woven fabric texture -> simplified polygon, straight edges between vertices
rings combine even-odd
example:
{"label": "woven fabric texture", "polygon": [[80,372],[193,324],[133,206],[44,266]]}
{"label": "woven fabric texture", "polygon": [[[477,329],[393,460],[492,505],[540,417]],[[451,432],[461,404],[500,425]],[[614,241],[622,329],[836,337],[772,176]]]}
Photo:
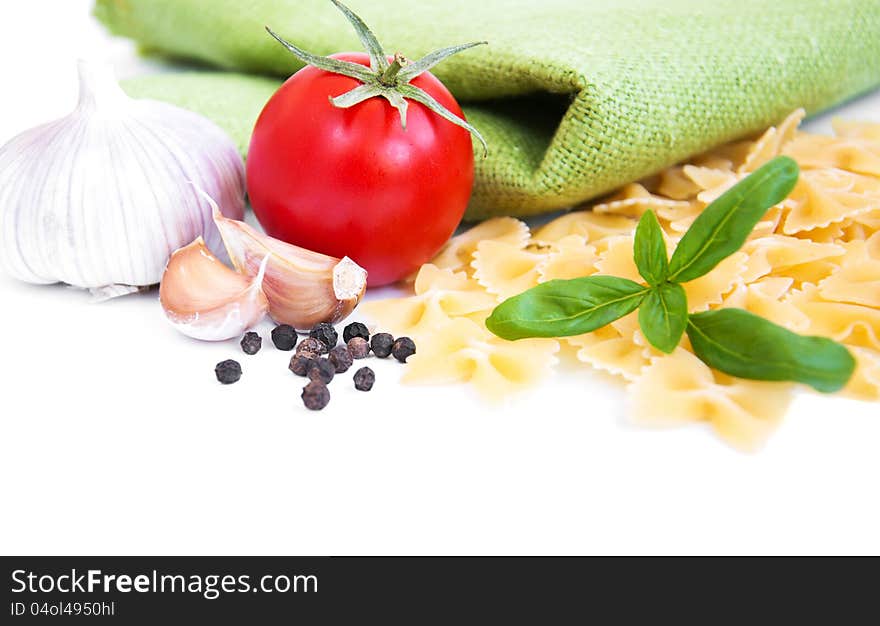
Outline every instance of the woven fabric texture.
{"label": "woven fabric texture", "polygon": [[[713,146],[759,130],[801,105],[811,114],[880,85],[880,2],[876,0],[627,0],[428,0],[404,4],[390,0],[351,0],[347,3],[370,25],[388,52],[400,51],[412,59],[439,47],[479,40],[490,42],[445,61],[434,70],[464,105],[465,114],[489,141],[490,157],[477,160],[476,185],[467,218],[476,219],[498,214],[530,215],[577,204]],[[346,20],[327,0],[97,0],[95,15],[114,33],[136,39],[143,51],[194,60],[238,73],[202,73],[146,77],[125,84],[130,93],[168,100],[208,115],[229,131],[243,149],[252,124],[279,79],[248,77],[243,72],[283,78],[299,68],[298,61],[265,33],[264,24],[312,53],[325,54],[362,48]]]}

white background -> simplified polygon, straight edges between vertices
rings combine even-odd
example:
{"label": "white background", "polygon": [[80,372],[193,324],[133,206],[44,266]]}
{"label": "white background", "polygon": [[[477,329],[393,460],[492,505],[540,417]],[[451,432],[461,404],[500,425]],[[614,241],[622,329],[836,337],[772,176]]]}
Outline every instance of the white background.
{"label": "white background", "polygon": [[[94,306],[83,293],[67,288],[27,286],[0,275],[0,386],[2,401],[0,424],[0,553],[118,554],[623,553],[880,553],[880,407],[805,392],[796,399],[784,424],[761,452],[749,456],[732,450],[702,426],[654,431],[627,425],[623,386],[586,368],[563,371],[544,386],[495,408],[479,403],[465,387],[413,388],[397,385],[402,365],[372,360],[379,378],[371,394],[356,393],[347,374],[332,385],[333,400],[325,412],[309,413],[300,404],[301,381],[285,370],[289,354],[276,351],[266,338],[261,354],[245,357],[233,343],[210,346],[181,338],[164,322],[155,292]],[[89,15],[90,1],[59,1],[4,2],[0,19],[0,112],[0,143],[28,127],[66,113],[75,103],[75,59],[81,55],[109,58],[123,77],[161,68],[136,57],[130,42],[108,38]],[[239,384],[222,388],[213,377],[213,364],[231,356],[242,361],[246,373]],[[837,111],[843,116],[880,121],[879,93]],[[827,116],[806,127],[826,131]]]}

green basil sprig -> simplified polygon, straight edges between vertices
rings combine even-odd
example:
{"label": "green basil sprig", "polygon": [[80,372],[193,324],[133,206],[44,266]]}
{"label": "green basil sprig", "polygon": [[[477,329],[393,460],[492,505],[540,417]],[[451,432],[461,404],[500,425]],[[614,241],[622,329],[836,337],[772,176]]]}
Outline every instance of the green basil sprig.
{"label": "green basil sprig", "polygon": [[800,171],[795,161],[782,155],[765,164],[712,202],[695,220],[668,259],[662,230],[653,212],[647,210],[637,226],[634,243],[634,261],[647,286],[622,278],[599,275],[544,283],[508,299],[496,307],[485,323],[488,329],[499,337],[511,340],[534,337],[556,337],[578,335],[598,329],[638,309],[639,325],[646,339],[661,352],[671,353],[677,346],[686,331],[697,356],[711,367],[737,377],[758,380],[802,382],[822,392],[833,392],[845,386],[855,370],[855,360],[845,347],[827,338],[802,336],[741,309],[722,309],[689,315],[686,293],[681,284],[707,274],[724,259],[738,250],[769,208],[784,200],[795,186]]}

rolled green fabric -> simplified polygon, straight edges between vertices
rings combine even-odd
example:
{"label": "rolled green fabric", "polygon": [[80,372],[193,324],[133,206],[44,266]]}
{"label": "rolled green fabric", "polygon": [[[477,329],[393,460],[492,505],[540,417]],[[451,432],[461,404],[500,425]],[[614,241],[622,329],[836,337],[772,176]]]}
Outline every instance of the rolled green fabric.
{"label": "rolled green fabric", "polygon": [[[370,25],[388,52],[399,51],[412,58],[441,47],[484,39],[490,43],[452,57],[433,70],[463,103],[466,115],[488,140],[491,155],[484,160],[478,157],[475,190],[467,217],[473,219],[503,214],[524,216],[571,206],[716,145],[762,129],[801,105],[811,114],[880,85],[880,2],[873,0],[739,0],[708,3],[701,0],[437,0],[402,3],[396,0],[350,0],[349,5]],[[285,77],[300,67],[295,58],[266,34],[264,24],[301,47],[319,54],[362,49],[346,19],[326,0],[97,0],[95,14],[112,32],[135,39],[145,51],[195,60],[229,70]],[[161,98],[207,115],[229,131],[244,150],[253,121],[279,80],[224,73],[149,76],[125,84],[131,94]]]}

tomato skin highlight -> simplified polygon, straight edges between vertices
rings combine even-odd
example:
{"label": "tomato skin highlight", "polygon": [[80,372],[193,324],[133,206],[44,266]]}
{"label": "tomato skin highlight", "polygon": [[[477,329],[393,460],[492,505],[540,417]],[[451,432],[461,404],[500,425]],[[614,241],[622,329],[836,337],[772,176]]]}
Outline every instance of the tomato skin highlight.
{"label": "tomato skin highlight", "polygon": [[[375,97],[345,109],[334,107],[328,100],[360,85],[360,81],[307,66],[288,79],[268,101],[258,119],[250,143],[246,164],[248,193],[253,210],[267,234],[299,246],[338,257],[348,256],[369,271],[368,286],[380,286],[405,278],[430,259],[449,238],[460,221],[470,198],[474,173],[473,148],[469,132],[413,101],[408,101],[407,129],[402,128],[399,113],[385,98]],[[410,82],[425,91],[455,115],[463,117],[462,111],[449,91],[428,71]],[[363,53],[343,53],[332,56],[369,66],[369,57]]]}

